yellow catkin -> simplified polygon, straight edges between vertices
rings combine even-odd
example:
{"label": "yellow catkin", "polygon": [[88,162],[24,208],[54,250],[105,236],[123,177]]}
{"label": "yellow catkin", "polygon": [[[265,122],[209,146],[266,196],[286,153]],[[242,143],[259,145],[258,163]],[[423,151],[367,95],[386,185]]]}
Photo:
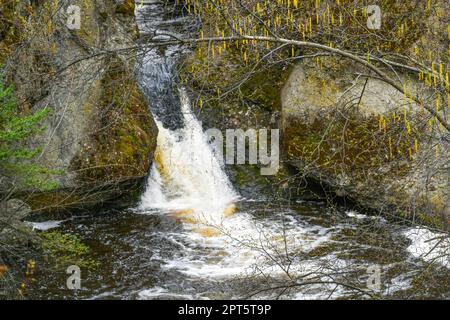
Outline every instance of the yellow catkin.
{"label": "yellow catkin", "polygon": [[406,124],[407,132],[410,136],[411,134],[411,126],[409,121],[408,120]]}
{"label": "yellow catkin", "polygon": [[391,159],[393,156],[392,140],[392,139],[390,136],[388,140],[389,148],[389,155]]}

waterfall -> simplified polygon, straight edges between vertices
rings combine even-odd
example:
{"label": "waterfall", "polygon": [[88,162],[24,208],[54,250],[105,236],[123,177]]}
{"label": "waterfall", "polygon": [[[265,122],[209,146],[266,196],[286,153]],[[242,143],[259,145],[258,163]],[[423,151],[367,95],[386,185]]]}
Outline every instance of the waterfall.
{"label": "waterfall", "polygon": [[[173,45],[162,50],[158,48],[147,50],[142,54],[143,58],[138,72],[141,86],[145,94],[159,129],[157,148],[153,165],[146,190],[142,198],[141,205],[142,210],[158,209],[178,214],[180,219],[185,220],[181,215],[194,214],[197,220],[203,217],[216,220],[233,211],[233,201],[237,199],[237,195],[233,189],[220,163],[215,157],[207,142],[200,123],[191,111],[191,105],[186,92],[177,86],[176,68],[179,58],[187,49],[180,45]],[[163,31],[172,33],[179,32],[189,33],[192,28],[187,18],[179,15],[175,5],[168,7],[157,1],[148,2],[137,10],[137,20],[142,35]],[[195,219],[190,216],[189,220]]]}
{"label": "waterfall", "polygon": [[180,90],[182,118],[185,126],[176,130],[165,129],[161,121],[156,120],[159,130],[157,148],[155,155],[155,159],[149,179],[146,191],[142,197],[141,210],[156,209],[172,211],[180,215],[190,213],[198,215],[196,216],[221,218],[223,214],[231,213],[233,209],[233,201],[237,199],[237,195],[234,191],[220,163],[215,157],[207,141],[200,124],[191,111],[190,102],[184,90]]}
{"label": "waterfall", "polygon": [[[239,212],[234,205],[239,199],[222,167],[222,163],[215,156],[200,123],[193,114],[191,104],[185,91],[177,85],[176,68],[178,60],[186,49],[181,45],[172,45],[163,50],[155,48],[144,51],[138,72],[140,84],[145,94],[159,129],[155,157],[146,188],[137,211],[141,214],[158,215],[180,224],[180,228],[159,234],[159,242],[174,244],[178,249],[152,248],[149,259],[158,262],[162,270],[186,274],[190,280],[204,283],[205,279],[213,279],[212,284],[221,279],[232,279],[244,274],[250,279],[269,275],[283,280],[288,269],[291,275],[320,271],[324,263],[339,269],[343,262],[331,254],[315,260],[303,259],[299,251],[308,252],[330,241],[337,229],[312,224],[307,220],[296,217],[290,208],[270,209],[271,215],[261,220],[254,217],[265,213],[267,204],[249,200],[239,202]],[[136,11],[141,34],[159,31],[186,32],[186,20],[157,1],[151,1]],[[156,287],[139,292],[140,298],[152,298],[169,293],[179,297],[184,290]],[[184,19],[180,24],[179,19]]]}
{"label": "waterfall", "polygon": [[[257,237],[261,234],[252,222],[251,216],[244,212],[235,212],[235,203],[239,198],[222,167],[223,163],[216,158],[199,121],[192,112],[189,98],[184,89],[179,87],[176,75],[178,60],[187,49],[178,45],[173,45],[161,50],[156,48],[144,51],[138,72],[139,81],[147,99],[159,130],[157,142],[157,148],[145,191],[138,209],[138,213],[164,215],[182,224],[184,231],[163,235],[175,243],[183,244],[184,250],[181,257],[175,251],[171,259],[164,259],[165,268],[181,270],[186,273],[202,277],[236,275],[254,263],[258,254],[249,248],[236,249],[236,239],[230,238],[230,233],[240,241]],[[174,32],[189,29],[189,21],[180,16],[160,2],[152,1],[139,8],[136,13],[141,34],[163,31]],[[153,252],[155,259],[160,256],[157,252]]]}
{"label": "waterfall", "polygon": [[[228,279],[245,273],[279,275],[283,276],[285,270],[280,268],[279,261],[285,261],[284,256],[289,247],[295,248],[294,243],[305,250],[314,248],[329,240],[331,233],[329,229],[310,225],[306,222],[301,223],[287,212],[277,209],[278,213],[273,218],[259,221],[255,220],[253,214],[257,211],[265,211],[255,203],[242,210],[237,211],[235,204],[239,199],[222,167],[222,163],[215,156],[200,123],[193,114],[188,96],[184,90],[178,86],[176,67],[180,58],[187,49],[180,45],[172,45],[162,50],[158,48],[149,49],[143,52],[138,74],[141,86],[146,96],[159,130],[154,161],[146,187],[137,211],[141,214],[156,214],[180,223],[182,227],[176,231],[162,234],[161,239],[177,245],[181,248],[168,253],[163,249],[151,251],[152,258],[159,261],[163,270],[176,270],[196,279]],[[169,32],[189,32],[189,22],[183,17],[178,16],[174,7],[168,7],[158,1],[151,1],[137,10],[137,20],[142,34],[164,31]],[[312,270],[319,267],[312,262],[296,260],[289,262],[289,271],[299,272],[305,269]],[[161,294],[161,288],[156,287],[140,293],[143,298],[152,297]]]}

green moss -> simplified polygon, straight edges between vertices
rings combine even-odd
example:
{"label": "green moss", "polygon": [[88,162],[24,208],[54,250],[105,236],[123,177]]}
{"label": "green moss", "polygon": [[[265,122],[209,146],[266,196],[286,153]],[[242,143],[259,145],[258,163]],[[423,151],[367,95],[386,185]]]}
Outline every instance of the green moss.
{"label": "green moss", "polygon": [[144,98],[132,75],[121,60],[117,58],[113,58],[108,62],[109,68],[99,86],[99,96],[94,99],[96,104],[93,109],[95,113],[93,125],[101,129],[91,135],[88,142],[71,164],[71,169],[78,173],[79,178],[85,181],[97,182],[102,181],[116,181],[124,179],[145,176],[149,170],[149,166],[156,144],[157,131]]}
{"label": "green moss", "polygon": [[129,15],[134,15],[134,13],[135,5],[134,0],[124,0],[122,4],[117,5],[116,9],[116,13],[124,14]]}
{"label": "green moss", "polygon": [[[253,64],[246,64],[242,59],[242,50],[230,44],[225,51],[224,49],[221,55],[216,54],[213,59],[206,53],[208,49],[200,45],[196,51],[186,60],[180,73],[180,77],[183,83],[187,83],[195,92],[202,92],[202,97],[203,107],[210,108],[222,108],[231,114],[236,113],[242,109],[243,102],[255,105],[264,112],[272,112],[280,109],[281,105],[281,90],[290,73],[290,68],[287,63],[272,65],[262,65],[254,71]],[[227,92],[226,99],[218,99],[218,94]]]}
{"label": "green moss", "polygon": [[22,29],[23,25],[22,20],[26,18],[21,14],[25,14],[22,9],[21,1],[17,0],[12,0],[8,1],[0,1],[0,11],[1,15],[0,24],[0,64],[4,63],[11,53],[13,48],[23,37],[23,31]]}
{"label": "green moss", "polygon": [[42,246],[44,250],[51,258],[55,260],[57,267],[65,268],[71,265],[76,265],[82,268],[91,269],[95,269],[99,267],[99,263],[92,259],[88,258],[90,251],[89,247],[81,242],[75,235],[67,234],[63,234],[58,231],[47,231],[41,233],[40,236],[42,240]]}
{"label": "green moss", "polygon": [[410,168],[408,163],[410,151],[414,152],[414,141],[417,136],[413,134],[404,136],[405,129],[403,123],[394,123],[386,130],[379,128],[379,118],[374,116],[366,117],[356,112],[337,112],[320,119],[316,119],[309,123],[302,119],[289,119],[283,133],[284,145],[290,159],[301,159],[316,166],[325,172],[334,173],[339,172],[352,173],[358,177],[365,178],[368,171],[377,169],[384,165],[391,164],[391,173],[395,171],[397,176],[401,176],[407,173]]}
{"label": "green moss", "polygon": [[81,21],[80,29],[75,31],[80,39],[82,39],[87,45],[92,46],[96,45],[100,40],[100,32],[99,27],[96,22],[96,10],[94,5],[92,1],[77,1],[77,5],[80,6],[80,9],[83,15]]}
{"label": "green moss", "polygon": [[242,87],[242,92],[244,96],[271,110],[279,110],[281,107],[281,97],[280,93],[287,79],[290,72],[290,68],[285,68],[276,64],[267,70],[260,71],[256,73],[245,82]]}
{"label": "green moss", "polygon": [[82,195],[78,193],[61,190],[57,190],[50,192],[35,192],[31,194],[27,194],[22,197],[22,200],[26,201],[32,210],[36,212],[44,211],[49,212],[57,212],[64,208],[72,208],[76,207],[85,200]]}
{"label": "green moss", "polygon": [[[416,216],[418,220],[425,224],[439,229],[443,229],[447,228],[446,221],[443,217],[437,214],[433,215],[428,214],[420,212],[416,215]],[[403,216],[409,217],[412,215],[408,212],[403,212]],[[433,209],[432,212],[436,212]]]}

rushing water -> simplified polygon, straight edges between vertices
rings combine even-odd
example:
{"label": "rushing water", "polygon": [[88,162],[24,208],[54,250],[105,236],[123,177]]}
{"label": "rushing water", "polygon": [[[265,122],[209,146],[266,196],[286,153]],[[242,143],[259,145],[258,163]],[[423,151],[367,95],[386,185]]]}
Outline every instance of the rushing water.
{"label": "rushing water", "polygon": [[[176,63],[185,48],[174,46],[164,51],[152,50],[146,52],[139,73],[140,81],[159,127],[158,146],[146,189],[139,203],[132,209],[121,211],[110,210],[60,221],[36,224],[39,229],[54,228],[76,235],[92,249],[88,257],[99,263],[100,267],[82,271],[82,289],[74,292],[66,289],[66,274],[53,268],[38,270],[37,280],[30,293],[31,297],[50,298],[68,298],[185,299],[258,298],[336,298],[369,297],[363,291],[389,298],[450,298],[447,243],[437,244],[434,234],[425,229],[407,227],[388,222],[381,217],[369,217],[353,212],[332,212],[322,203],[300,201],[288,204],[271,203],[260,199],[256,194],[251,199],[242,199],[233,187],[219,162],[214,156],[205,138],[200,124],[191,111],[191,104],[185,92],[176,85]],[[188,23],[185,18],[169,14],[158,1],[148,1],[136,14],[142,33],[151,33],[156,30],[173,30],[174,25],[185,33],[190,28],[179,27],[181,21]],[[366,285],[373,270],[380,270],[380,291]],[[432,255],[427,253],[437,245]]]}

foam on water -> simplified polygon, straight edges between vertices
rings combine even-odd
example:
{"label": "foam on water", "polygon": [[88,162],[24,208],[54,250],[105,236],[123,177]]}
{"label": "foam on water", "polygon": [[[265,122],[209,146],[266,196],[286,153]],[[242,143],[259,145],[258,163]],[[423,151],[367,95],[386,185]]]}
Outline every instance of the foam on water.
{"label": "foam on water", "polygon": [[38,222],[30,222],[26,223],[34,230],[45,231],[52,229],[59,228],[60,226],[64,221],[65,220],[57,220],[59,221],[53,220],[48,220],[50,221]]}
{"label": "foam on water", "polygon": [[180,300],[206,300],[205,298],[198,295],[184,294],[176,294],[172,293],[166,289],[159,287],[153,287],[155,288],[144,290],[140,292],[139,293],[139,298],[144,299],[152,299],[156,298],[163,299],[168,299],[168,298]]}
{"label": "foam on water", "polygon": [[405,230],[404,235],[411,240],[411,243],[407,249],[413,257],[422,259],[428,262],[435,262],[444,266],[450,269],[450,241],[447,235],[437,233],[433,232],[426,228],[422,227],[418,227]]}
{"label": "foam on water", "polygon": [[[177,130],[170,130],[163,127],[162,123],[157,122],[159,130],[158,145],[154,163],[147,187],[140,205],[140,212],[149,214],[156,212],[167,214],[183,224],[183,232],[164,234],[164,237],[184,248],[178,253],[174,253],[172,257],[164,259],[162,268],[175,269],[191,277],[208,278],[226,278],[253,272],[257,266],[260,272],[266,272],[272,275],[285,273],[285,269],[275,260],[286,259],[287,253],[295,257],[293,250],[300,248],[304,252],[315,248],[330,239],[334,230],[298,221],[287,213],[281,213],[276,217],[257,222],[249,212],[235,212],[235,202],[239,200],[239,196],[234,190],[220,163],[215,157],[212,150],[208,144],[200,124],[192,113],[189,100],[185,92],[181,91],[182,108],[185,126]],[[290,266],[290,272],[314,269],[310,261],[298,261]],[[161,254],[154,252],[154,259],[160,259]]]}

